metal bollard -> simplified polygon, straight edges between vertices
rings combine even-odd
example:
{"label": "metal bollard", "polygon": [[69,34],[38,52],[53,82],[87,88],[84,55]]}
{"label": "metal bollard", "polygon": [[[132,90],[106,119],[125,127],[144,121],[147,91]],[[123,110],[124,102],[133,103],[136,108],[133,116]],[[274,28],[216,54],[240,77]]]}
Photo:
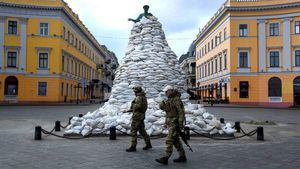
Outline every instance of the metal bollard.
{"label": "metal bollard", "polygon": [[111,140],[116,140],[116,128],[117,127],[114,126],[110,127],[110,131],[109,138]]}
{"label": "metal bollard", "polygon": [[238,122],[235,122],[235,124],[234,128],[236,129],[237,133],[240,133],[240,122],[236,121]]}
{"label": "metal bollard", "polygon": [[224,118],[220,118],[220,123],[224,124],[225,122],[224,123]]}
{"label": "metal bollard", "polygon": [[55,131],[61,131],[60,128],[61,124],[60,126],[60,121],[56,121],[55,124]]}
{"label": "metal bollard", "polygon": [[41,130],[42,130],[41,126],[36,126],[35,129],[35,135],[34,139],[37,140],[41,140],[42,136]]}
{"label": "metal bollard", "polygon": [[264,140],[264,136],[263,127],[257,127],[257,140],[265,141]]}
{"label": "metal bollard", "polygon": [[187,140],[190,140],[190,128],[188,127],[184,127],[185,135]]}
{"label": "metal bollard", "polygon": [[83,117],[83,114],[79,114],[79,117]]}

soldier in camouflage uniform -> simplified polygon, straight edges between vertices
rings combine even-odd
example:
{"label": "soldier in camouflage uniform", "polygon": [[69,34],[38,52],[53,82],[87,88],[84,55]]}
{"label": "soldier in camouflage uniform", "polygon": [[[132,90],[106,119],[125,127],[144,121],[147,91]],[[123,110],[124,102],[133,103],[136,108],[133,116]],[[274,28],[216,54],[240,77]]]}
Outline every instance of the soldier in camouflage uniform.
{"label": "soldier in camouflage uniform", "polygon": [[173,149],[173,144],[177,150],[179,154],[179,158],[172,160],[175,162],[186,162],[187,158],[186,160],[185,152],[179,137],[179,131],[175,128],[179,126],[179,130],[183,130],[184,126],[185,116],[184,107],[182,102],[180,98],[181,94],[176,90],[174,90],[172,86],[166,86],[163,91],[165,92],[168,99],[167,101],[164,101],[160,103],[160,109],[164,110],[166,113],[166,125],[168,129],[168,135],[166,141],[166,151],[164,156],[158,159],[155,160],[158,162],[166,165],[168,164],[168,160],[172,153]]}
{"label": "soldier in camouflage uniform", "polygon": [[130,110],[127,111],[129,112],[133,112],[132,118],[131,129],[131,138],[132,136],[131,145],[128,149],[125,150],[128,152],[132,152],[136,151],[137,139],[137,132],[139,132],[143,137],[146,144],[146,146],[142,148],[144,149],[142,150],[147,150],[151,148],[153,148],[152,147],[149,136],[148,135],[145,130],[145,126],[144,121],[145,117],[145,113],[147,109],[147,99],[144,92],[141,87],[137,86],[132,88],[136,96],[136,98],[132,101]]}

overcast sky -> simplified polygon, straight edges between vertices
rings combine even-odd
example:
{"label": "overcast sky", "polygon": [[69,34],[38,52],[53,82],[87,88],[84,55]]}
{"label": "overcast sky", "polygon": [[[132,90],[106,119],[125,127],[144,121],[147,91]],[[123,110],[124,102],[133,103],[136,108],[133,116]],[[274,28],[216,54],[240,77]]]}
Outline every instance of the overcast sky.
{"label": "overcast sky", "polygon": [[143,13],[143,5],[149,5],[150,7],[149,12],[158,18],[158,21],[162,23],[165,34],[170,47],[176,53],[178,57],[187,52],[190,45],[195,38],[200,28],[202,28],[225,1],[226,0],[212,0],[208,1],[200,0],[65,0],[73,10],[74,12],[78,14],[80,18],[86,26],[93,34],[100,44],[104,44],[117,55],[119,62],[124,56],[133,22],[129,22],[128,18],[136,19],[140,13]]}

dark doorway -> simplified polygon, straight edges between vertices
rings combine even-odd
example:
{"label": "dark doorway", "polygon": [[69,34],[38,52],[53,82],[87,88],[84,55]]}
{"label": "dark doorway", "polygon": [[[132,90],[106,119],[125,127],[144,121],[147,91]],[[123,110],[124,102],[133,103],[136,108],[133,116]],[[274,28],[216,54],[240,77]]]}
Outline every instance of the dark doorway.
{"label": "dark doorway", "polygon": [[294,104],[298,106],[300,105],[300,76],[299,76],[295,78],[293,83],[294,89]]}
{"label": "dark doorway", "polygon": [[6,78],[5,81],[5,89],[4,93],[5,95],[16,96],[18,95],[18,79],[14,76],[10,76]]}

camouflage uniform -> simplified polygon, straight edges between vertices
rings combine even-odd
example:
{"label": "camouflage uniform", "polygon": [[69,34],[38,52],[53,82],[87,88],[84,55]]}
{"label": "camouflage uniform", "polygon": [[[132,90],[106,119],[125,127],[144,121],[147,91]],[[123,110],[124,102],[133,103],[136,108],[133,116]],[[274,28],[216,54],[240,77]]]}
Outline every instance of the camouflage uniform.
{"label": "camouflage uniform", "polygon": [[150,138],[149,137],[145,130],[145,126],[144,121],[145,117],[145,113],[147,109],[147,100],[144,92],[143,92],[141,87],[134,87],[133,89],[137,96],[136,97],[132,102],[130,111],[134,112],[133,113],[132,117],[131,130],[131,136],[132,138],[131,143],[131,147],[133,147],[135,148],[137,144],[137,132],[139,132],[141,136],[142,135],[147,146],[151,146]]}
{"label": "camouflage uniform", "polygon": [[184,125],[183,125],[185,118],[184,107],[182,102],[180,98],[180,93],[176,90],[174,90],[174,91],[169,97],[167,101],[164,101],[160,103],[160,109],[166,111],[166,123],[168,130],[168,135],[166,141],[166,146],[167,146],[164,158],[168,159],[171,155],[173,150],[173,145],[174,145],[178,152],[180,157],[184,157],[185,159],[185,152],[179,137],[179,133],[176,129],[176,125],[180,124],[179,125],[180,129],[183,129]]}

